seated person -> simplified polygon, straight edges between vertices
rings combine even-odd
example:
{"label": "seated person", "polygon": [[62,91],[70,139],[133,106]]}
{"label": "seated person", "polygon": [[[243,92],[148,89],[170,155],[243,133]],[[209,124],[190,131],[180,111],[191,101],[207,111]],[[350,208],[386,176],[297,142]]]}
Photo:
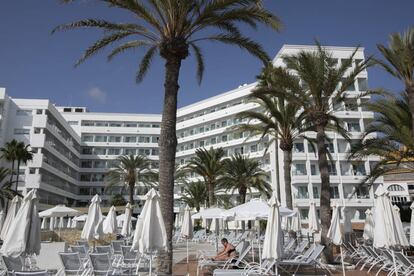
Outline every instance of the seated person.
{"label": "seated person", "polygon": [[230,244],[226,238],[222,238],[221,242],[224,248],[222,249],[224,250],[219,251],[216,256],[212,258],[212,260],[219,261],[226,261],[236,256],[236,251],[235,247],[231,244]]}

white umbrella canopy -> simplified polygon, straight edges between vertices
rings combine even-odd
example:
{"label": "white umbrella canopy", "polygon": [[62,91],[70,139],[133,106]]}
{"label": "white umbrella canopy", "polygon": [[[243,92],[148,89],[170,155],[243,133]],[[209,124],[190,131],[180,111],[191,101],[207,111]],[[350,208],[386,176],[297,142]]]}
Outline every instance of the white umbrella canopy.
{"label": "white umbrella canopy", "polygon": [[187,205],[185,208],[182,222],[181,229],[181,236],[186,238],[188,239],[192,239],[193,235],[193,228],[191,214],[191,210],[189,206]]}
{"label": "white umbrella canopy", "polygon": [[43,218],[42,221],[41,225],[41,229],[44,230],[46,229],[47,218]]}
{"label": "white umbrella canopy", "polygon": [[364,240],[373,240],[374,236],[374,230],[375,224],[373,218],[373,213],[372,209],[367,209],[365,213],[366,215],[366,219],[365,219],[363,236]]}
{"label": "white umbrella canopy", "polygon": [[73,221],[78,222],[84,222],[86,221],[88,216],[87,214],[82,214],[84,215],[80,215],[73,218]]}
{"label": "white umbrella canopy", "polygon": [[263,247],[262,259],[276,260],[282,257],[283,253],[283,234],[281,226],[281,217],[279,212],[279,208],[280,204],[274,194],[269,201],[270,209],[270,213],[268,219]]}
{"label": "white umbrella canopy", "polygon": [[[123,223],[127,220],[126,219],[125,213],[117,216],[116,217],[118,227],[122,227]],[[132,216],[131,217],[131,221],[135,221],[138,219]]]}
{"label": "white umbrella canopy", "polygon": [[[333,208],[333,213],[331,221],[330,227],[328,230],[327,237],[334,245],[341,246],[343,241],[342,240],[342,235],[340,227],[340,216],[339,209],[338,207],[334,205]],[[343,273],[344,276],[345,274],[345,268],[343,260],[343,256],[342,247],[340,249],[341,257],[341,261]]]}
{"label": "white umbrella canopy", "polygon": [[107,217],[104,219],[103,224],[103,232],[106,234],[115,234],[117,230],[116,208],[115,206],[114,206],[112,206],[109,211]]}
{"label": "white umbrella canopy", "polygon": [[54,207],[46,210],[39,213],[39,216],[43,218],[44,217],[60,217],[71,216],[75,216],[79,215],[79,211],[76,210],[65,206],[66,205],[58,205]]}
{"label": "white umbrella canopy", "polygon": [[413,202],[410,207],[412,213],[411,213],[410,230],[410,245],[413,246],[414,246],[414,202]]}
{"label": "white umbrella canopy", "polygon": [[377,189],[375,193],[376,197],[374,201],[375,212],[374,213],[374,219],[375,223],[373,245],[376,248],[391,248],[399,245],[399,240],[398,233],[395,226],[393,208],[388,196],[388,193],[381,184]]}
{"label": "white umbrella canopy", "polygon": [[39,256],[41,244],[41,232],[40,228],[41,224],[37,208],[38,200],[36,190],[32,189],[24,198],[21,207],[12,224],[0,252],[5,256],[12,257],[17,257],[23,255],[30,255],[35,254]]}
{"label": "white umbrella canopy", "polygon": [[11,202],[9,204],[9,208],[2,227],[1,230],[0,234],[0,238],[1,240],[5,240],[6,237],[12,223],[14,219],[17,214],[21,204],[21,200],[19,196],[15,196]]}
{"label": "white umbrella canopy", "polygon": [[100,204],[101,200],[99,196],[100,195],[95,195],[92,199],[88,211],[88,216],[87,218],[81,234],[81,239],[84,239],[90,241],[90,240],[99,239],[104,235],[103,230],[102,224],[103,222],[103,216],[101,210]]}
{"label": "white umbrella canopy", "polygon": [[[244,220],[268,219],[270,212],[270,208],[267,202],[261,199],[251,199],[250,201],[227,210],[223,211],[221,214],[222,217],[227,219]],[[293,211],[285,207],[279,207],[279,214],[282,216],[290,216],[294,214]]]}
{"label": "white umbrella canopy", "polygon": [[126,236],[130,236],[132,231],[132,225],[131,221],[132,213],[132,208],[130,203],[127,203],[124,214],[125,216],[125,220],[123,224],[122,225],[121,235]]}
{"label": "white umbrella canopy", "polygon": [[211,207],[213,208],[208,208],[200,211],[200,212],[197,213],[192,215],[192,219],[201,219],[205,220],[206,219],[210,219],[223,218],[222,213],[225,210],[221,208]]}
{"label": "white umbrella canopy", "polygon": [[400,214],[400,208],[394,205],[393,208],[394,217],[395,225],[398,234],[399,242],[400,246],[405,247],[409,247],[409,243],[405,234],[405,233],[401,219]]}
{"label": "white umbrella canopy", "polygon": [[137,248],[141,254],[148,253],[152,254],[157,251],[167,250],[167,236],[165,227],[159,203],[159,194],[152,188],[146,195],[146,200],[141,214],[138,219],[136,228],[134,234],[132,249],[137,250]]}
{"label": "white umbrella canopy", "polygon": [[320,226],[319,221],[317,215],[315,203],[312,201],[311,201],[309,206],[308,221],[308,230],[310,234],[312,234],[320,231]]}

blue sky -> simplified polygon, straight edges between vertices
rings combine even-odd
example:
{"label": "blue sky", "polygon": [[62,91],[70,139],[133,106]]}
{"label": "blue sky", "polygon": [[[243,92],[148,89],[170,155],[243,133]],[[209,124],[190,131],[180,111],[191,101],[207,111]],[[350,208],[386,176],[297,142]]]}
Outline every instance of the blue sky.
{"label": "blue sky", "polygon": [[[96,1],[79,0],[76,4],[66,5],[60,4],[58,0],[1,0],[0,5],[0,87],[5,87],[8,94],[15,98],[47,98],[59,105],[87,106],[91,111],[148,113],[158,113],[162,110],[164,69],[162,60],[157,58],[143,83],[135,84],[134,77],[141,52],[132,52],[108,63],[104,54],[96,56],[77,68],[73,67],[74,62],[91,43],[101,35],[96,30],[80,30],[50,35],[51,31],[56,25],[84,18],[103,18],[115,21],[125,21],[131,18],[125,13],[99,5]],[[253,31],[245,27],[246,33],[262,44],[270,56],[274,56],[283,44],[312,44],[316,37],[325,45],[351,46],[362,45],[368,54],[378,55],[376,43],[386,43],[389,34],[396,31],[400,32],[414,25],[412,13],[414,9],[414,1],[393,0],[266,0],[266,5],[280,17],[284,24],[284,29],[280,34],[263,28]],[[195,77],[195,64],[192,57],[185,60],[181,71],[179,107],[235,88],[240,84],[253,82],[261,67],[261,63],[246,53],[236,48],[214,43],[204,43],[202,47],[205,55],[206,67],[203,83],[199,87]],[[371,87],[383,87],[394,90],[401,90],[401,85],[377,67],[369,70],[369,80]]]}

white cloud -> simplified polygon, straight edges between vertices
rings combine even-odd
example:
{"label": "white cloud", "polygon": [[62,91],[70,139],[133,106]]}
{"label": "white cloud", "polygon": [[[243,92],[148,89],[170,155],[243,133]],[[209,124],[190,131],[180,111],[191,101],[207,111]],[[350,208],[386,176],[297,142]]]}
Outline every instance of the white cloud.
{"label": "white cloud", "polygon": [[106,92],[102,91],[101,89],[97,87],[93,87],[87,91],[87,96],[96,102],[100,103],[102,104],[106,102],[107,95]]}

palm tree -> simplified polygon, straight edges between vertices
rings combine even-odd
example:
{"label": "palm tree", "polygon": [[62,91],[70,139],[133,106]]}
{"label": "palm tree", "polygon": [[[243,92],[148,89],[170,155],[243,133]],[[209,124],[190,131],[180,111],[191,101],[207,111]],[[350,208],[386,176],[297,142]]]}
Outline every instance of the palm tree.
{"label": "palm tree", "polygon": [[13,180],[15,169],[14,171],[15,165],[15,163],[17,159],[17,151],[19,146],[19,142],[16,140],[14,139],[10,141],[5,143],[5,147],[1,148],[0,150],[2,153],[1,158],[3,158],[7,161],[12,163],[11,164],[10,177],[9,182],[12,182]]}
{"label": "palm tree", "polygon": [[203,206],[206,201],[207,195],[207,188],[206,184],[202,181],[193,181],[195,182],[190,182],[185,185],[184,188],[183,194],[179,201],[181,201],[189,205],[189,207],[194,208],[199,212],[201,207],[202,206]]}
{"label": "palm tree", "polygon": [[276,75],[275,82],[285,89],[275,93],[285,96],[287,101],[297,102],[303,110],[305,123],[312,125],[309,129],[316,132],[316,141],[318,156],[318,163],[321,180],[320,213],[322,229],[321,236],[321,243],[325,245],[324,256],[327,262],[332,262],[332,254],[327,237],[327,232],[329,228],[331,219],[330,192],[330,183],[328,157],[326,144],[327,138],[326,131],[333,131],[338,133],[346,139],[349,139],[346,131],[343,127],[343,122],[339,118],[335,116],[333,107],[346,101],[348,87],[354,84],[355,80],[359,73],[363,71],[373,63],[370,57],[360,63],[356,63],[352,67],[354,57],[358,50],[358,48],[346,59],[338,66],[332,55],[317,42],[317,46],[316,51],[301,51],[297,54],[283,57],[283,61],[286,66],[288,74]]}
{"label": "palm tree", "polygon": [[241,154],[236,154],[230,158],[223,160],[223,174],[219,181],[219,188],[232,193],[237,190],[239,195],[239,202],[242,204],[246,202],[246,197],[248,191],[251,195],[254,190],[267,197],[270,197],[272,189],[268,182],[266,180],[267,174],[260,168],[260,164],[259,162]]}
{"label": "palm tree", "polygon": [[[304,125],[303,114],[300,110],[301,106],[295,101],[287,101],[282,89],[275,80],[289,74],[286,69],[270,65],[264,69],[259,77],[259,83],[249,96],[250,100],[258,105],[258,110],[241,112],[239,117],[249,119],[248,123],[240,125],[240,130],[249,131],[251,136],[256,135],[264,136],[269,135],[271,138],[268,144],[277,141],[279,147],[283,152],[285,193],[286,197],[286,204],[288,208],[293,209],[291,185],[291,170],[293,142],[300,137],[308,139],[302,134],[307,130]],[[278,171],[278,163],[276,170]]]}
{"label": "palm tree", "polygon": [[6,180],[6,179],[9,175],[11,173],[9,169],[8,168],[0,167],[0,202],[3,209],[7,208],[6,204],[7,200],[11,200],[14,196],[19,195],[20,197],[20,194],[13,190],[12,187],[14,181],[10,182],[10,180]]}
{"label": "palm tree", "polygon": [[25,145],[24,142],[19,142],[17,145],[16,151],[17,167],[16,187],[15,190],[17,192],[19,180],[20,171],[20,167],[22,163],[26,165],[28,161],[32,160],[33,158],[33,153],[31,149],[30,145]]}
{"label": "palm tree", "polygon": [[128,188],[129,198],[129,202],[132,206],[134,203],[133,197],[136,184],[141,182],[145,185],[151,186],[153,182],[152,177],[152,172],[150,168],[151,162],[146,156],[138,155],[137,156],[131,155],[119,156],[117,159],[119,162],[115,167],[109,170],[105,178],[105,183],[106,181],[108,187],[112,187],[121,183],[125,184]]}
{"label": "palm tree", "polygon": [[[110,59],[128,50],[147,49],[143,57],[136,75],[136,81],[141,81],[147,72],[154,57],[158,54],[165,61],[164,102],[159,143],[160,151],[160,183],[161,207],[167,231],[169,256],[166,261],[166,273],[172,273],[172,246],[173,216],[173,200],[175,156],[177,143],[176,134],[176,122],[177,100],[179,85],[178,81],[182,62],[187,58],[191,49],[198,63],[197,72],[198,81],[201,82],[204,69],[204,59],[199,43],[207,41],[214,41],[236,46],[257,57],[265,63],[269,63],[269,57],[260,45],[242,34],[237,24],[243,22],[254,29],[259,23],[279,31],[281,25],[280,20],[263,6],[260,0],[149,0],[145,1],[129,0],[99,0],[111,7],[118,8],[129,13],[135,21],[127,23],[117,23],[99,19],[86,19],[59,26],[53,31],[83,28],[95,28],[103,31],[103,37],[88,48],[77,64],[79,64],[108,46],[117,44],[108,57]],[[72,2],[75,0],[64,0],[64,2]],[[127,37],[132,40],[123,42]]]}
{"label": "palm tree", "polygon": [[195,150],[195,156],[191,158],[186,167],[189,171],[193,172],[202,177],[204,181],[207,186],[208,194],[208,202],[207,206],[210,207],[214,205],[214,193],[218,179],[221,175],[223,171],[223,166],[222,159],[225,153],[223,149],[219,148],[215,149],[211,147],[209,150],[202,148]]}
{"label": "palm tree", "polygon": [[375,179],[387,173],[398,172],[414,172],[414,164],[412,161],[414,157],[414,139],[412,135],[412,114],[409,108],[409,97],[405,91],[402,95],[385,95],[373,103],[368,103],[366,108],[376,113],[373,121],[367,126],[363,135],[359,141],[353,145],[349,154],[349,159],[361,159],[372,155],[380,157],[380,161],[373,166],[369,175],[362,182],[372,184]]}
{"label": "palm tree", "polygon": [[[389,38],[388,47],[378,44],[377,46],[386,61],[377,61],[386,71],[403,82],[408,98],[409,109],[412,114],[414,114],[414,28],[409,28],[405,33],[393,33]],[[411,123],[412,135],[414,137],[414,116]]]}

